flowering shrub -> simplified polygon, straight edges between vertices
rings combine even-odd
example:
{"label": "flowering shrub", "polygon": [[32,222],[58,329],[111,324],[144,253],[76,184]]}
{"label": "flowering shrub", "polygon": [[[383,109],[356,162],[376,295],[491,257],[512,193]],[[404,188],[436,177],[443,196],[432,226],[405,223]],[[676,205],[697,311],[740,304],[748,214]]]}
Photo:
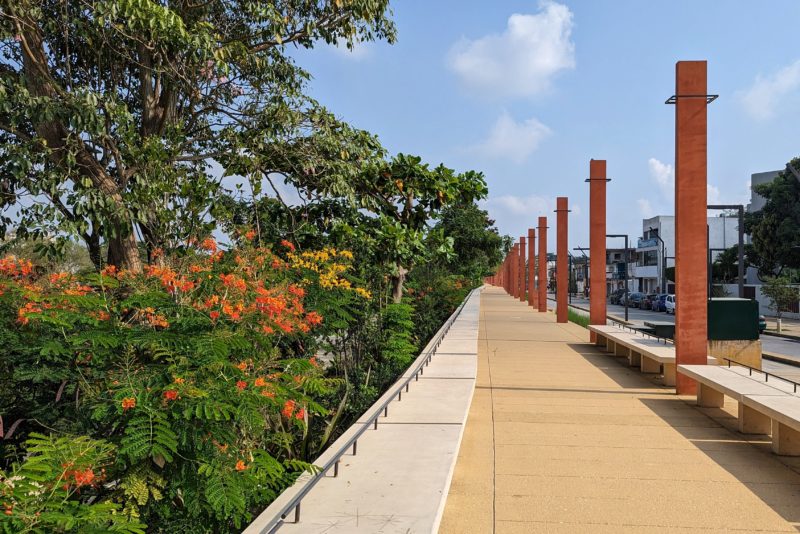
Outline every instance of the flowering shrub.
{"label": "flowering shrub", "polygon": [[[352,255],[346,251],[297,252],[287,241],[272,249],[247,246],[224,252],[210,238],[180,258],[162,258],[139,275],[111,268],[82,278],[65,272],[37,276],[31,263],[11,257],[0,261],[0,338],[9,354],[0,365],[0,434],[7,443],[18,444],[32,432],[49,431],[107,439],[109,446],[103,484],[97,484],[99,464],[86,463],[64,472],[60,479],[76,486],[91,486],[96,505],[119,505],[122,515],[170,531],[225,531],[238,528],[305,470],[310,423],[325,420],[329,410],[319,401],[338,387],[338,380],[327,378],[313,356],[316,338],[330,331],[322,306],[307,310],[308,297],[320,304],[323,294],[332,307],[346,309],[371,296],[347,277]],[[84,493],[71,492],[63,497],[84,507]]]}

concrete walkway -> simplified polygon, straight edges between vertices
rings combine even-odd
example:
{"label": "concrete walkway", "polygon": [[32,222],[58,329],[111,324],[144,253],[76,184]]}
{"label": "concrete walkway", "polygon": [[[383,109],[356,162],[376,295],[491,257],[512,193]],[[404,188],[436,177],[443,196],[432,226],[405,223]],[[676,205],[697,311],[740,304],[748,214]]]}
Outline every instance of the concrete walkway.
{"label": "concrete walkway", "polygon": [[800,478],[797,459],[778,458],[769,451],[769,440],[762,436],[746,437],[736,432],[735,403],[720,409],[698,409],[693,399],[680,397],[588,343],[588,332],[575,324],[556,325],[553,313],[538,313],[493,287],[482,292],[478,346],[478,374],[476,387],[440,529],[444,534],[491,533],[767,532],[797,532],[800,521]]}
{"label": "concrete walkway", "polygon": [[477,344],[480,291],[475,291],[469,298],[418,381],[411,381],[408,393],[403,392],[401,400],[389,404],[388,417],[380,417],[377,431],[371,428],[359,438],[357,455],[346,454],[342,458],[338,477],[327,476],[319,481],[302,501],[301,519],[299,523],[285,522],[278,532],[319,533],[429,533],[437,530],[444,505],[444,499],[453,471],[474,388],[477,369]]}

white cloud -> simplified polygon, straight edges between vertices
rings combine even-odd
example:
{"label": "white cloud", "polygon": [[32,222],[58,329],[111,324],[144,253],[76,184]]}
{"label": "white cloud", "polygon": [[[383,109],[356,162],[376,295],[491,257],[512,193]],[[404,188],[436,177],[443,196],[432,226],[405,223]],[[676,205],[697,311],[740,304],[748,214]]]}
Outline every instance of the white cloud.
{"label": "white cloud", "polygon": [[515,236],[527,235],[527,228],[534,228],[538,223],[538,216],[553,217],[556,203],[555,198],[534,195],[526,196],[503,195],[489,198],[479,202],[480,206],[487,211],[502,233],[506,233]]}
{"label": "white cloud", "polygon": [[545,125],[533,117],[518,123],[505,111],[494,124],[487,138],[476,147],[478,151],[490,156],[510,159],[516,163],[522,163],[532,152],[536,150],[541,142],[551,134],[551,130]]}
{"label": "white cloud", "polygon": [[674,188],[675,182],[673,165],[662,162],[655,158],[648,159],[648,166],[651,178],[656,183],[664,197],[673,201],[674,199]]}
{"label": "white cloud", "polygon": [[758,75],[751,87],[737,93],[736,97],[743,107],[746,113],[756,120],[767,120],[775,116],[777,111],[785,102],[786,97],[800,92],[800,59],[793,63],[766,77]]}
{"label": "white cloud", "polygon": [[525,197],[521,197],[512,195],[506,195],[502,196],[489,198],[480,202],[483,208],[491,212],[503,213],[515,216],[530,216],[534,222],[538,216],[544,216],[555,209],[555,199],[553,198],[538,196],[534,195]]}
{"label": "white cloud", "polygon": [[641,198],[640,197],[637,201],[641,216],[644,218],[649,218],[654,217],[655,213],[649,200]]}
{"label": "white cloud", "polygon": [[509,17],[506,30],[501,34],[492,34],[473,40],[463,39],[452,47],[448,58],[449,66],[468,87],[492,96],[526,97],[541,94],[550,88],[552,78],[561,71],[575,67],[574,44],[570,38],[573,25],[573,15],[567,6],[548,0],[542,0],[539,4],[539,12],[535,14],[514,14]]}
{"label": "white cloud", "polygon": [[719,188],[711,184],[707,184],[707,204],[721,204],[721,196]]}

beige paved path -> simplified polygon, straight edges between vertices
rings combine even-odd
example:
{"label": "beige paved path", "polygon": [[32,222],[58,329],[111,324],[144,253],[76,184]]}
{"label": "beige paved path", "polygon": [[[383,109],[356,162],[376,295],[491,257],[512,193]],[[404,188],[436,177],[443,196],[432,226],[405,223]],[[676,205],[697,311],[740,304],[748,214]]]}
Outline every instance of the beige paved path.
{"label": "beige paved path", "polygon": [[747,439],[736,432],[731,405],[724,409],[697,409],[690,398],[682,398],[587,343],[587,331],[573,324],[556,325],[553,313],[537,313],[494,288],[485,289],[481,300],[477,384],[440,530],[444,534],[482,533],[685,532],[798,532],[794,525],[800,525],[800,476],[797,462],[772,456],[766,438]]}

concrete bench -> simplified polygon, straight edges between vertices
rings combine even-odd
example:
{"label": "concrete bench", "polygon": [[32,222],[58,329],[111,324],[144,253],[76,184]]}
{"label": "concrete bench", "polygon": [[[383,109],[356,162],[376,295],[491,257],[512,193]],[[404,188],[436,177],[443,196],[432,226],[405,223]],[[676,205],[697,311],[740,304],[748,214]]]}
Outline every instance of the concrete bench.
{"label": "concrete bench", "polygon": [[[663,373],[663,383],[667,386],[674,386],[676,382],[676,368],[675,347],[670,344],[665,344],[657,339],[649,338],[608,325],[589,325],[589,330],[595,334],[596,339],[595,343],[605,347],[607,351],[612,352],[616,355],[627,357],[629,365],[640,368],[641,372],[646,373]],[[708,357],[708,365],[715,365],[719,362],[716,358]]]}
{"label": "concrete bench", "polygon": [[738,401],[738,423],[739,431],[745,434],[772,434],[772,449],[776,454],[790,456],[800,456],[800,396],[795,394],[793,385],[773,377],[773,381],[768,382],[764,381],[765,375],[756,373],[752,375],[748,369],[736,366],[728,368],[724,367],[697,365],[680,365],[678,369],[680,373],[698,381],[697,402],[700,407],[723,407],[725,395]]}

